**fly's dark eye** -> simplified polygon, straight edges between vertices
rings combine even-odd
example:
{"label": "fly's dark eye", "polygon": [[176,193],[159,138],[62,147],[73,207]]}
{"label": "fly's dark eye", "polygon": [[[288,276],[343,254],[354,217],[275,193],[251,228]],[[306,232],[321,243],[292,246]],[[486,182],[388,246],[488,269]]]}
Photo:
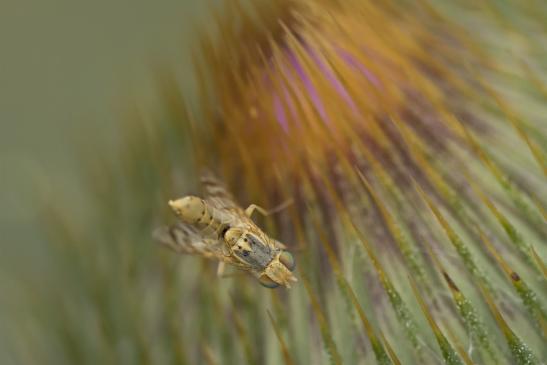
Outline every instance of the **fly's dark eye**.
{"label": "fly's dark eye", "polygon": [[279,261],[284,265],[291,271],[295,270],[296,263],[294,258],[292,254],[291,253],[287,251],[283,251],[279,257]]}
{"label": "fly's dark eye", "polygon": [[259,281],[262,286],[263,286],[271,289],[279,287],[279,284],[267,276],[265,275],[264,275],[259,278]]}

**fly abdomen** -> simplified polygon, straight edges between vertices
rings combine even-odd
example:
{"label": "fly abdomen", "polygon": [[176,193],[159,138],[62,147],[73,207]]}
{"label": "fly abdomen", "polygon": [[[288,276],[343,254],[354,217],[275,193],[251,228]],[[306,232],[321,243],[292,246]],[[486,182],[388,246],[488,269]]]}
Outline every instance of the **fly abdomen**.
{"label": "fly abdomen", "polygon": [[205,201],[195,196],[187,196],[174,201],[169,201],[169,204],[176,214],[186,223],[199,226],[208,226],[213,219],[212,213],[208,207]]}
{"label": "fly abdomen", "polygon": [[223,218],[221,212],[211,206],[204,200],[195,196],[187,196],[173,201],[169,201],[169,204],[175,213],[180,217],[183,222],[190,224],[200,229],[215,232],[218,230],[223,222]]}

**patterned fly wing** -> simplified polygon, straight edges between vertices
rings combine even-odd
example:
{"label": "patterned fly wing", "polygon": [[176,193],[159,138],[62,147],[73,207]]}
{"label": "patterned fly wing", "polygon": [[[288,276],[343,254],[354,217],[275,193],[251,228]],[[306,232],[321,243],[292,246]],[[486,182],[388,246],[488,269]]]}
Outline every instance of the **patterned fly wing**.
{"label": "patterned fly wing", "polygon": [[224,256],[223,251],[223,243],[217,239],[204,237],[197,228],[182,222],[179,222],[173,225],[161,227],[155,230],[153,234],[154,239],[178,253],[187,254],[201,255],[208,258],[214,258],[222,260]]}
{"label": "patterned fly wing", "polygon": [[238,210],[242,211],[241,207],[235,203],[234,198],[223,183],[211,172],[211,171],[207,170],[202,173],[201,179],[201,183],[203,188],[206,201],[214,207],[218,209]]}

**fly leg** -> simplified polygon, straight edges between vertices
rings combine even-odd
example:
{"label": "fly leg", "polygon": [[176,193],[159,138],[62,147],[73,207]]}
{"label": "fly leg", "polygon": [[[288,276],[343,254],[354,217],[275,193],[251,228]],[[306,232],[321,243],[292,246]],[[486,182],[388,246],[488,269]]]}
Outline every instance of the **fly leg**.
{"label": "fly leg", "polygon": [[242,271],[237,271],[229,273],[226,272],[226,263],[224,262],[220,262],[217,268],[217,276],[220,278],[229,278],[239,276],[247,274],[246,273]]}
{"label": "fly leg", "polygon": [[287,248],[288,247],[284,244],[276,240],[273,240],[274,242],[275,247],[278,248],[283,249],[281,250],[286,250]]}
{"label": "fly leg", "polygon": [[220,277],[224,277],[225,273],[225,266],[226,268],[225,262],[221,261],[218,266],[217,269],[217,276]]}
{"label": "fly leg", "polygon": [[285,209],[293,203],[293,199],[290,199],[275,207],[269,211],[257,205],[253,204],[252,204],[248,207],[245,210],[245,214],[249,217],[251,217],[254,211],[256,210],[265,216],[268,216],[272,214],[276,213]]}

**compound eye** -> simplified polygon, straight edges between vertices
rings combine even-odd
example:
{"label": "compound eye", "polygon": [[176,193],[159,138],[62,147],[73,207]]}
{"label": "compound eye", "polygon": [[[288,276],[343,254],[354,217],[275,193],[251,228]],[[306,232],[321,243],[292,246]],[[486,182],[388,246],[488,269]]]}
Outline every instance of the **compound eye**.
{"label": "compound eye", "polygon": [[280,254],[279,259],[279,261],[291,271],[294,271],[296,264],[295,260],[293,256],[290,252],[286,251],[284,251]]}
{"label": "compound eye", "polygon": [[277,288],[280,284],[277,283],[271,279],[266,275],[263,275],[258,279],[261,285],[267,288],[274,289],[272,288]]}

